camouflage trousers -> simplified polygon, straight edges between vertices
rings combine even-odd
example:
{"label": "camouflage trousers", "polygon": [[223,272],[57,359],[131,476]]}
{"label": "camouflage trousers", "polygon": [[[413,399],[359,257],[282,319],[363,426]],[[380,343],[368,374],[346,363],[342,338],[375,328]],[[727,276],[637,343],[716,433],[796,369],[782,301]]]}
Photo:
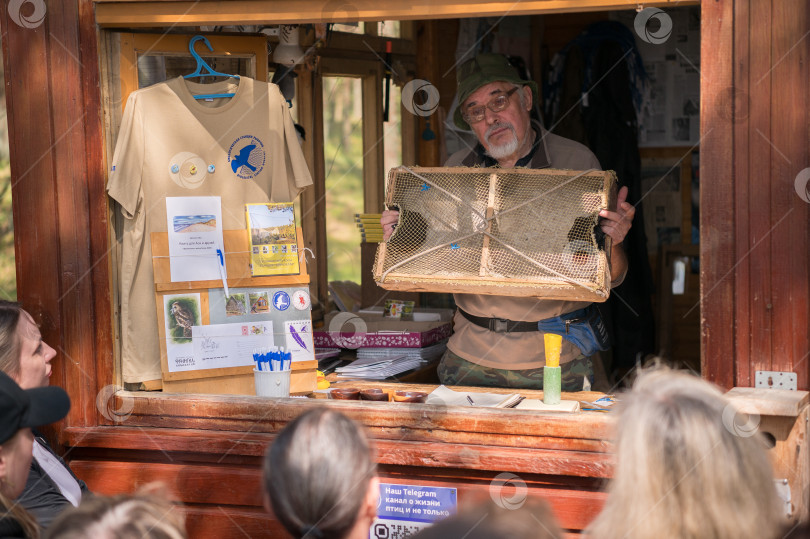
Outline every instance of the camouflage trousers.
{"label": "camouflage trousers", "polygon": [[[447,350],[441,360],[437,371],[440,381],[446,385],[456,385],[511,388],[518,389],[536,389],[541,390],[543,386],[543,368],[519,370],[509,370],[485,367],[468,361]],[[588,377],[589,383],[593,383],[594,375],[592,363],[589,357],[580,355],[573,360],[561,365],[562,391],[569,392],[583,391],[584,378]]]}

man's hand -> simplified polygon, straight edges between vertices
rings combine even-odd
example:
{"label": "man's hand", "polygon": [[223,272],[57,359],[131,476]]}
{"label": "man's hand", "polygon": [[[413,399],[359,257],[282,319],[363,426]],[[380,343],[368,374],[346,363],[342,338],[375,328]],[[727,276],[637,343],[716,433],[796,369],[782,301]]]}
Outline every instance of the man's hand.
{"label": "man's hand", "polygon": [[383,240],[387,241],[393,232],[396,225],[399,219],[399,212],[392,210],[384,210],[381,215],[381,224],[383,228]]}
{"label": "man's hand", "polygon": [[624,240],[632,225],[632,221],[635,213],[635,207],[626,201],[628,190],[626,186],[621,188],[618,194],[617,203],[615,212],[604,210],[600,211],[601,223],[601,229],[604,233],[612,238],[614,246],[619,244]]}

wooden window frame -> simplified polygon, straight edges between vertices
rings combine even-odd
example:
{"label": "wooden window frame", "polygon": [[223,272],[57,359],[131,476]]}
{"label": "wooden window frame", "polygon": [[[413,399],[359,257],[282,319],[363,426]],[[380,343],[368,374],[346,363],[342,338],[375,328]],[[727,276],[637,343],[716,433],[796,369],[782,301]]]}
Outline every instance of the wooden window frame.
{"label": "wooden window frame", "polygon": [[[636,9],[640,3],[635,0],[526,0],[519,2],[499,0],[449,0],[417,4],[393,0],[356,0],[352,2],[325,2],[321,0],[274,0],[269,10],[266,0],[242,0],[238,2],[222,2],[213,0],[193,1],[160,1],[134,2],[130,0],[93,0],[96,7],[96,22],[102,27],[152,27],[172,25],[189,26],[212,26],[233,24],[233,20],[245,25],[394,20],[410,20],[500,16],[506,13],[514,16],[535,14]],[[660,7],[699,4],[697,0],[656,0],[642,2],[645,7],[656,6]]]}
{"label": "wooden window frame", "polygon": [[[361,76],[363,83],[364,212],[381,211],[383,199],[383,145],[371,143],[380,140],[382,129],[382,105],[381,100],[382,70],[378,61],[374,61],[364,49],[380,50],[387,39],[367,34],[335,34],[332,42],[341,53],[353,52],[356,58],[351,60],[329,57],[328,52],[321,57],[318,73],[299,69],[298,91],[299,121],[310,135],[304,145],[304,152],[313,174],[315,186],[301,194],[302,207],[316,210],[301,217],[306,243],[315,253],[326,253],[325,230],[326,232],[322,105],[322,75]],[[116,425],[116,429],[133,426],[138,429],[159,427],[187,428],[191,425],[219,430],[227,425],[237,431],[240,420],[229,423],[228,419],[253,408],[249,397],[237,397],[225,395],[208,395],[200,402],[200,396],[191,397],[180,394],[146,394],[138,392],[117,391],[109,400],[105,411],[100,410],[99,425]],[[316,261],[313,274],[312,293],[326,305],[326,265]],[[412,149],[415,145],[406,144],[406,133],[415,138],[419,119],[403,113],[403,120],[410,119],[408,128],[403,121],[403,159],[415,156]],[[373,424],[378,415],[398,417],[395,409],[371,412],[362,404],[355,412],[367,424]],[[206,403],[205,407],[191,405],[173,419],[165,411],[179,402]],[[91,434],[84,428],[69,428],[65,431],[70,445]],[[412,44],[401,38],[390,40],[396,43],[395,50],[413,52]],[[214,44],[215,51],[228,47],[236,51],[239,38],[233,38],[228,43]],[[181,50],[183,41],[187,49],[187,35],[171,36],[179,41],[168,50]],[[510,434],[495,426],[488,434],[497,438]],[[454,439],[465,433],[448,429],[443,440]],[[500,417],[503,411],[484,411]],[[604,421],[596,421],[597,430],[603,427]],[[167,2],[164,6],[172,9],[176,2]],[[141,40],[137,42],[142,49],[149,46]],[[419,420],[410,427],[419,431]],[[249,421],[255,421],[256,416],[248,413]],[[428,429],[441,428],[441,422]],[[412,31],[405,30],[404,36],[412,35]],[[121,4],[126,11],[132,6]],[[283,405],[278,411],[288,410]],[[100,17],[100,26],[106,26]],[[375,99],[366,99],[371,94]],[[370,116],[376,121],[367,121]]]}

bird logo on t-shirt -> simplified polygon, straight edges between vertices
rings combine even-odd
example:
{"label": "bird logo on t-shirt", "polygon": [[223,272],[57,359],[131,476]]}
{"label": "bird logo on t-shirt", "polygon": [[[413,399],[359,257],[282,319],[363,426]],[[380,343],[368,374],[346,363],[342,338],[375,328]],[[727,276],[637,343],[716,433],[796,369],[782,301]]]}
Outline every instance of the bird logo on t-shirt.
{"label": "bird logo on t-shirt", "polygon": [[261,140],[254,136],[250,135],[242,135],[235,140],[228,149],[228,159],[231,165],[232,170],[238,178],[245,179],[251,179],[259,175],[265,167],[267,157],[264,144]]}
{"label": "bird logo on t-shirt", "polygon": [[251,144],[244,147],[240,150],[239,154],[234,157],[231,162],[231,165],[233,172],[237,172],[243,165],[252,171],[252,172],[256,172],[256,167],[250,164],[249,159],[251,152],[256,148],[256,144]]}

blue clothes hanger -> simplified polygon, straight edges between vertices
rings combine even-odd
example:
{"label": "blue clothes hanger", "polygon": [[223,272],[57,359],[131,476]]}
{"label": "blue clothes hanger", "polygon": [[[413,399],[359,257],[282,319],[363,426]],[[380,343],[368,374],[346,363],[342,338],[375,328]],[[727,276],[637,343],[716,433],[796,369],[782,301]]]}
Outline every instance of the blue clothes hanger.
{"label": "blue clothes hanger", "polygon": [[[189,50],[192,56],[197,62],[196,70],[192,73],[184,76],[184,79],[194,78],[195,77],[216,76],[227,77],[239,79],[239,75],[234,75],[222,73],[213,70],[195,50],[195,43],[201,40],[208,48],[213,53],[213,49],[209,41],[205,36],[200,35],[196,35],[189,41]],[[194,95],[194,99],[202,99],[225,98],[233,97],[235,93],[221,93],[217,94],[206,94]],[[207,72],[202,72],[204,67]]]}

